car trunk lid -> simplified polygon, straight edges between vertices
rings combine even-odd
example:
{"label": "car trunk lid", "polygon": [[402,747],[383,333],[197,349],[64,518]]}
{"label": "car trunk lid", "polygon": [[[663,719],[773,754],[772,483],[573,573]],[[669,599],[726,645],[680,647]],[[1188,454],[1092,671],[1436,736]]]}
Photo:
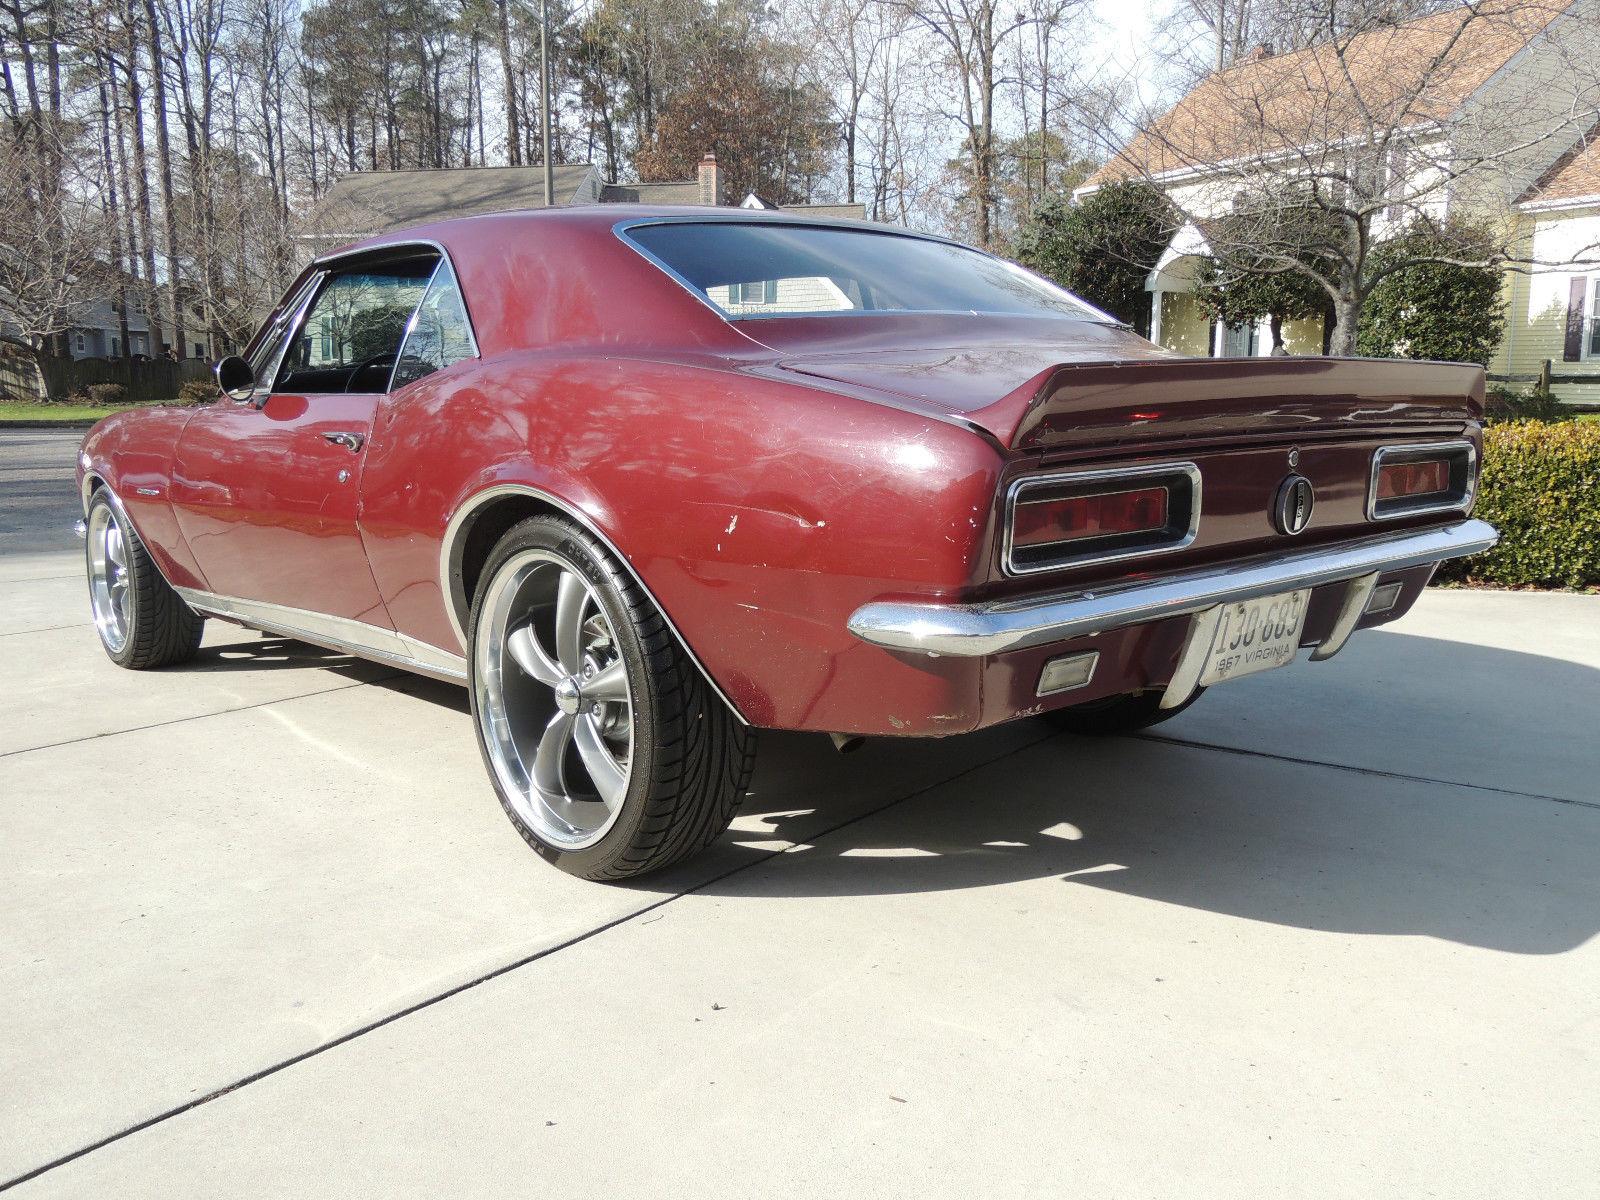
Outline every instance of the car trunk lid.
{"label": "car trunk lid", "polygon": [[[1080,322],[1005,320],[966,316],[857,320],[797,320],[760,322],[759,340],[785,354],[776,365],[789,372],[890,396],[935,415],[959,415],[1015,450],[1038,450],[1091,446],[1129,446],[1186,438],[1279,433],[1305,437],[1459,427],[1481,418],[1484,375],[1475,365],[1385,360],[1306,358],[1197,359],[1174,355],[1123,329]],[[930,344],[905,349],[910,337]],[[829,325],[833,336],[823,337],[817,327]]]}

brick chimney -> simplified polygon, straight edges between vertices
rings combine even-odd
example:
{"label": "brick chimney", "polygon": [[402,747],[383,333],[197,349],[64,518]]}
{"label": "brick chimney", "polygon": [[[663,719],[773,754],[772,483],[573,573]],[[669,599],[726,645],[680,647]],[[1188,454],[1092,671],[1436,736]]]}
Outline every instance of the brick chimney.
{"label": "brick chimney", "polygon": [[706,153],[698,164],[698,185],[699,195],[698,204],[706,206],[721,205],[721,193],[719,169],[714,154]]}

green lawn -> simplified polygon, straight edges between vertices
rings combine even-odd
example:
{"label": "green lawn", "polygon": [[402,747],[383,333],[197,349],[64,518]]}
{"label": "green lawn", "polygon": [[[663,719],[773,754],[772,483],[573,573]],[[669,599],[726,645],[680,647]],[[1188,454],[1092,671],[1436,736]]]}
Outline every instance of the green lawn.
{"label": "green lawn", "polygon": [[0,403],[0,424],[17,421],[27,421],[72,422],[98,419],[133,406],[127,404],[108,407],[86,405],[15,403]]}

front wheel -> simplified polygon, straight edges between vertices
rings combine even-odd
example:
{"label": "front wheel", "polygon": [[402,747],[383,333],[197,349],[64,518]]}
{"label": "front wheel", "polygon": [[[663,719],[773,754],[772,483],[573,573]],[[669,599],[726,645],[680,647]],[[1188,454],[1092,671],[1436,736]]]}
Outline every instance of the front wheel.
{"label": "front wheel", "polygon": [[503,537],[486,564],[475,598],[469,632],[469,690],[482,753],[503,807],[524,839],[543,856],[568,872],[593,880],[620,880],[666,867],[708,846],[727,828],[745,792],[753,765],[755,738],[711,689],[642,589],[587,532],[560,518],[541,516],[522,521]]}
{"label": "front wheel", "polygon": [[1131,733],[1161,723],[1181,713],[1198,699],[1204,689],[1197,688],[1189,698],[1175,707],[1163,709],[1159,705],[1164,692],[1160,689],[1129,693],[1045,713],[1041,718],[1060,731],[1086,735],[1108,736]]}
{"label": "front wheel", "polygon": [[103,488],[93,495],[86,516],[86,566],[94,624],[106,653],[118,666],[139,670],[178,664],[192,658],[199,648],[205,620],[192,611],[160,574],[138,535]]}

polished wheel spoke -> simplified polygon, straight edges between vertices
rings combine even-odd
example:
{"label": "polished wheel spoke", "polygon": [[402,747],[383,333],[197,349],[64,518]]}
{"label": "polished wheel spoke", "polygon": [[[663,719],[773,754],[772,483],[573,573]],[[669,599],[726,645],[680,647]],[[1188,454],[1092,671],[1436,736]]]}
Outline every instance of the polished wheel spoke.
{"label": "polished wheel spoke", "polygon": [[508,559],[496,572],[483,597],[474,640],[478,718],[492,766],[513,811],[543,842],[570,851],[594,845],[612,829],[628,796],[634,743],[633,698],[618,638],[599,596],[572,562],[551,550],[531,547]]}
{"label": "polished wheel spoke", "polygon": [[547,797],[563,797],[567,790],[564,765],[566,753],[574,733],[575,717],[559,711],[548,723],[535,755],[532,774],[535,788]]}
{"label": "polished wheel spoke", "polygon": [[589,594],[585,583],[573,572],[563,570],[559,579],[556,606],[555,624],[557,659],[566,675],[577,675],[582,667],[580,648],[580,629],[583,613],[588,604]]}
{"label": "polished wheel spoke", "polygon": [[619,659],[582,681],[582,695],[586,700],[611,702],[616,701],[627,702],[629,695],[625,666]]}
{"label": "polished wheel spoke", "polygon": [[90,513],[88,535],[88,561],[91,604],[97,628],[106,647],[113,653],[120,653],[127,642],[131,601],[131,577],[127,562],[126,545],[120,524],[107,507],[97,506]]}
{"label": "polished wheel spoke", "polygon": [[600,733],[593,716],[586,714],[577,719],[573,734],[581,759],[593,782],[597,794],[608,809],[613,811],[620,806],[627,783],[627,771],[611,753]]}
{"label": "polished wheel spoke", "polygon": [[547,654],[539,642],[531,623],[525,624],[509,633],[505,641],[506,648],[518,666],[533,678],[549,687],[555,687],[566,675]]}

